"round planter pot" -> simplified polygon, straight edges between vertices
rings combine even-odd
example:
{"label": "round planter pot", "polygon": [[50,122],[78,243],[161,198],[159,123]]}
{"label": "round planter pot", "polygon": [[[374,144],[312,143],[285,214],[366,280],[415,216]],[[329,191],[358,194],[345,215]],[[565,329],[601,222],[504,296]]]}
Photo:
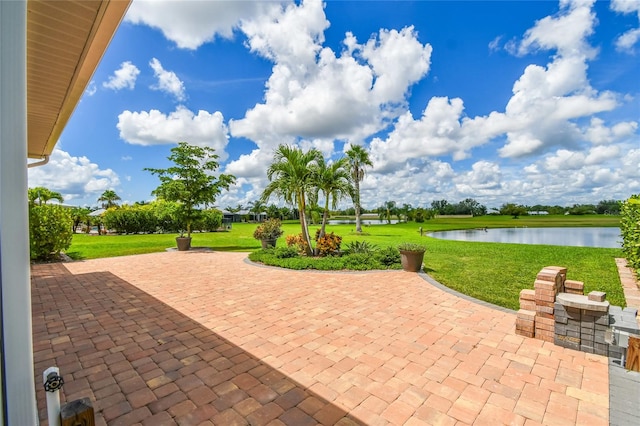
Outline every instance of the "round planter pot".
{"label": "round planter pot", "polygon": [[401,263],[404,271],[413,272],[421,272],[422,268],[424,253],[423,251],[400,251],[401,257]]}
{"label": "round planter pot", "polygon": [[277,239],[264,239],[266,240],[261,240],[262,248],[265,249],[276,246],[276,243]]}
{"label": "round planter pot", "polygon": [[176,240],[178,251],[187,251],[190,249],[191,245],[191,237],[176,237]]}

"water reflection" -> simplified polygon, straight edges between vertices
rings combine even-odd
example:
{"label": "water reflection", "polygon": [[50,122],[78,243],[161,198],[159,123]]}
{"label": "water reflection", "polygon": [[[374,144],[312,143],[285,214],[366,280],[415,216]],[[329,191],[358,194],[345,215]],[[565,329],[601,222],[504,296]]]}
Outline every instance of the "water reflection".
{"label": "water reflection", "polygon": [[430,236],[441,239],[465,241],[511,243],[549,245],[590,247],[611,248],[621,248],[621,242],[620,229],[615,227],[607,227],[567,228],[507,228],[442,231],[431,233]]}
{"label": "water reflection", "polygon": [[[374,225],[389,224],[389,221],[385,220],[375,219],[362,219],[361,221],[362,225]],[[335,219],[327,221],[329,225],[348,224],[356,224],[355,220],[342,220]],[[390,224],[394,224],[398,223],[398,219],[391,219]]]}

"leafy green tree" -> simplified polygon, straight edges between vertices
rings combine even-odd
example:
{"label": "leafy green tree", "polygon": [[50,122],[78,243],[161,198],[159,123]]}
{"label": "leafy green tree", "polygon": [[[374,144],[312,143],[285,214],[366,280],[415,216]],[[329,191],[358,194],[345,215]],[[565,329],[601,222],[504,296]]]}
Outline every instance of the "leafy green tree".
{"label": "leafy green tree", "polygon": [[251,201],[247,204],[249,204],[249,212],[253,214],[255,220],[259,220],[260,214],[266,211],[266,204],[261,200],[257,200],[255,201]]}
{"label": "leafy green tree", "polygon": [[114,190],[105,190],[102,194],[97,201],[101,203],[102,207],[106,209],[113,207],[118,207],[117,201],[120,201],[121,199]]}
{"label": "leafy green tree", "polygon": [[72,232],[75,233],[82,222],[86,224],[89,222],[88,218],[89,218],[88,214],[92,211],[88,208],[75,207],[71,209],[72,223]]}
{"label": "leafy green tree", "polygon": [[596,212],[599,214],[606,214],[615,215],[620,214],[621,207],[622,203],[617,200],[601,200],[596,207]]}
{"label": "leafy green tree", "polygon": [[353,191],[351,195],[354,205],[356,220],[356,232],[362,233],[361,216],[360,182],[365,178],[366,166],[373,167],[373,164],[370,159],[369,154],[364,148],[358,145],[353,145],[345,152],[349,163],[353,187]]}
{"label": "leafy green tree", "polygon": [[266,211],[268,218],[271,218],[282,219],[280,209],[274,204],[270,204],[266,209]]}
{"label": "leafy green tree", "polygon": [[47,204],[47,202],[53,199],[57,200],[61,203],[64,201],[63,196],[58,192],[50,190],[44,187],[36,187],[32,188],[29,188],[27,196],[28,196],[29,205],[33,205],[37,203],[39,205]]}
{"label": "leafy green tree", "polygon": [[281,218],[281,219],[285,220],[286,219],[290,219],[293,217],[293,213],[292,210],[288,207],[286,206],[284,206],[279,208],[279,214]]}
{"label": "leafy green tree", "polygon": [[198,206],[214,203],[216,198],[223,189],[227,190],[235,181],[234,175],[221,174],[217,177],[212,174],[219,168],[218,157],[213,148],[195,146],[181,141],[177,146],[171,149],[171,154],[168,158],[174,165],[165,169],[149,168],[143,169],[159,177],[161,183],[151,194],[162,199],[179,203],[178,215],[189,239],[191,235],[191,226],[194,220],[198,218],[199,214]]}
{"label": "leafy green tree", "polygon": [[282,198],[288,203],[296,205],[299,213],[302,235],[306,246],[305,251],[308,256],[312,255],[312,247],[305,214],[308,194],[313,191],[313,167],[323,158],[321,153],[316,148],[304,153],[300,148],[287,145],[281,145],[275,150],[273,162],[266,171],[269,182],[262,195],[262,201],[266,202],[272,194]]}
{"label": "leafy green tree", "polygon": [[330,202],[333,209],[336,209],[339,201],[350,194],[352,187],[350,177],[348,162],[346,158],[342,158],[328,165],[322,157],[317,163],[313,170],[313,178],[316,192],[322,192],[325,202],[322,217],[322,222],[318,238],[324,237],[326,225],[329,217],[329,206]]}
{"label": "leafy green tree", "polygon": [[506,203],[501,206],[499,211],[501,215],[509,215],[516,219],[522,215],[526,215],[527,211],[525,207],[521,205],[517,205],[512,203]]}
{"label": "leafy green tree", "polygon": [[402,216],[404,216],[405,221],[413,220],[414,216],[414,210],[411,204],[403,203],[402,207],[398,207],[398,213]]}
{"label": "leafy green tree", "polygon": [[378,209],[380,219],[388,220],[386,221],[390,225],[392,216],[394,215],[399,216],[399,211],[396,205],[396,201],[386,201],[383,206]]}

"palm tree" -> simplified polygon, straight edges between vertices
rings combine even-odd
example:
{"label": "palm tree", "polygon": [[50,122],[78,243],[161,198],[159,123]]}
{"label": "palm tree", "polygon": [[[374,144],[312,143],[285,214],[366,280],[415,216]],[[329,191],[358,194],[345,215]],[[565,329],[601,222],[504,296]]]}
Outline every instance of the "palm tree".
{"label": "palm tree", "polygon": [[322,154],[316,148],[304,153],[300,148],[287,145],[279,145],[274,154],[274,160],[267,170],[267,176],[270,182],[264,190],[261,199],[265,203],[273,193],[287,201],[288,203],[296,205],[300,216],[300,221],[303,238],[306,243],[305,251],[307,255],[312,255],[311,244],[305,214],[307,195],[313,188],[313,166],[322,160]]}
{"label": "palm tree", "polygon": [[362,233],[361,216],[360,189],[360,182],[364,179],[366,166],[374,167],[369,157],[369,153],[363,148],[357,145],[353,145],[346,153],[350,167],[351,177],[353,184],[353,192],[351,195],[354,205],[356,220],[356,232]]}
{"label": "palm tree", "polygon": [[259,222],[260,220],[260,214],[264,212],[265,212],[267,206],[266,205],[262,200],[257,200],[255,201],[250,201],[248,204],[250,213],[253,213],[254,219],[255,220]]}
{"label": "palm tree", "polygon": [[329,203],[331,199],[333,209],[336,209],[339,200],[351,193],[352,188],[348,166],[348,159],[342,158],[328,165],[323,158],[314,168],[314,177],[316,190],[323,193],[325,200],[321,227],[319,237],[325,236],[325,229],[329,214]]}
{"label": "palm tree", "polygon": [[121,199],[116,193],[114,190],[105,190],[102,194],[98,199],[97,202],[102,202],[102,207],[105,208],[115,207],[118,205],[115,201],[120,201]]}
{"label": "palm tree", "polygon": [[33,188],[28,188],[28,200],[30,205],[34,205],[37,201],[39,205],[42,205],[53,199],[57,200],[61,203],[64,201],[63,196],[58,192],[50,190],[44,187],[37,187]]}

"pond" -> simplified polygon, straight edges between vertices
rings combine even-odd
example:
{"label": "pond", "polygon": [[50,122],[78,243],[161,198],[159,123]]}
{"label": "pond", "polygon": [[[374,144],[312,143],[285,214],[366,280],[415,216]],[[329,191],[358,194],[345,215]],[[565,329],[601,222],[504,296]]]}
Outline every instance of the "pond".
{"label": "pond", "polygon": [[[388,220],[372,219],[362,219],[361,222],[363,226],[374,225],[378,225],[389,224]],[[333,220],[329,220],[328,223],[330,225],[334,225],[351,224],[355,225],[356,221],[350,219],[340,220],[337,219]],[[392,224],[398,223],[398,219],[393,219],[389,222]]]}
{"label": "pond", "polygon": [[572,227],[550,228],[511,228],[477,229],[433,232],[428,234],[434,238],[463,241],[531,244],[590,247],[609,248],[621,248],[621,242],[620,229],[616,227]]}

